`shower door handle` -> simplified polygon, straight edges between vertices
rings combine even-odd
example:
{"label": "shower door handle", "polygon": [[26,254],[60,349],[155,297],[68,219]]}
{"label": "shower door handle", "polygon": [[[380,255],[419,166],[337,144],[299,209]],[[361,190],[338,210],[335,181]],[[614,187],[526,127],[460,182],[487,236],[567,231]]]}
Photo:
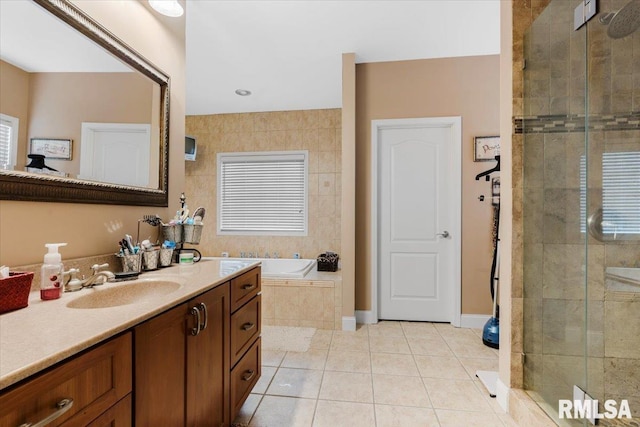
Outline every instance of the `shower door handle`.
{"label": "shower door handle", "polygon": [[448,238],[450,237],[450,233],[446,230],[441,233],[437,233],[436,235],[438,236],[442,236],[444,238]]}

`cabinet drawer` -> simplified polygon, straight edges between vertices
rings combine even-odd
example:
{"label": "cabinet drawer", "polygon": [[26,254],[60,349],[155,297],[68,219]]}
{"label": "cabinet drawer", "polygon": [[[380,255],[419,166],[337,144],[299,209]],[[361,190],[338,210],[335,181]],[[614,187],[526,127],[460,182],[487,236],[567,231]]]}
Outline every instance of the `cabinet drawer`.
{"label": "cabinet drawer", "polygon": [[90,350],[0,395],[0,426],[16,426],[26,423],[35,423],[58,411],[56,404],[63,399],[73,399],[73,404],[69,409],[47,426],[83,426],[87,425],[125,396],[132,391],[132,342],[131,333],[127,333]]}
{"label": "cabinet drawer", "polygon": [[235,419],[246,399],[257,382],[261,375],[261,340],[259,337],[231,372],[231,419]]}
{"label": "cabinet drawer", "polygon": [[231,365],[234,366],[251,345],[256,337],[260,336],[261,326],[261,295],[258,295],[234,313],[231,317]]}
{"label": "cabinet drawer", "polygon": [[247,302],[260,291],[261,285],[261,267],[257,267],[231,280],[231,311],[233,312]]}

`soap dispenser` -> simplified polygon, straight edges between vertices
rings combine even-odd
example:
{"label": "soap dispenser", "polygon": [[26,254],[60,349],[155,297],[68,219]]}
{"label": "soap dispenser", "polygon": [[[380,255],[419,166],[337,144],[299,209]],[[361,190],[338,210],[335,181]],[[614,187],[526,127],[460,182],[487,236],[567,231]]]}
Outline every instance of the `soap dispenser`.
{"label": "soap dispenser", "polygon": [[44,246],[48,248],[48,252],[44,257],[44,262],[41,269],[41,285],[40,295],[42,300],[50,300],[60,298],[62,292],[63,272],[63,265],[61,261],[61,256],[57,249],[61,246],[66,246],[68,243],[51,243]]}

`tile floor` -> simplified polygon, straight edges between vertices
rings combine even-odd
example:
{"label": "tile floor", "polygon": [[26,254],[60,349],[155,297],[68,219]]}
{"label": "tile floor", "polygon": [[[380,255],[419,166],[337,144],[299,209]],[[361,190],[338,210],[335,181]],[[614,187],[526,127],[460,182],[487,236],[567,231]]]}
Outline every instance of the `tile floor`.
{"label": "tile floor", "polygon": [[514,420],[500,408],[495,399],[491,398],[475,376],[475,370],[498,370],[498,352],[483,345],[480,330],[454,328],[448,324],[437,324],[417,322],[381,322],[375,325],[359,325],[356,332],[317,330],[307,352],[262,351],[262,377],[245,403],[235,423],[242,426],[257,427],[387,427],[396,426],[437,427],[518,427]]}

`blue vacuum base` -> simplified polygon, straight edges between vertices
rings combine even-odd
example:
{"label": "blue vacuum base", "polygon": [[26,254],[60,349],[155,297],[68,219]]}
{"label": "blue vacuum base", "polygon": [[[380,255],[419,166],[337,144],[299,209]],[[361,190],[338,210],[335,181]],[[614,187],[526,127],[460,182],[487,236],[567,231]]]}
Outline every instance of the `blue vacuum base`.
{"label": "blue vacuum base", "polygon": [[482,338],[484,344],[492,348],[497,349],[499,348],[499,318],[491,317],[486,323],[483,329],[483,334]]}

